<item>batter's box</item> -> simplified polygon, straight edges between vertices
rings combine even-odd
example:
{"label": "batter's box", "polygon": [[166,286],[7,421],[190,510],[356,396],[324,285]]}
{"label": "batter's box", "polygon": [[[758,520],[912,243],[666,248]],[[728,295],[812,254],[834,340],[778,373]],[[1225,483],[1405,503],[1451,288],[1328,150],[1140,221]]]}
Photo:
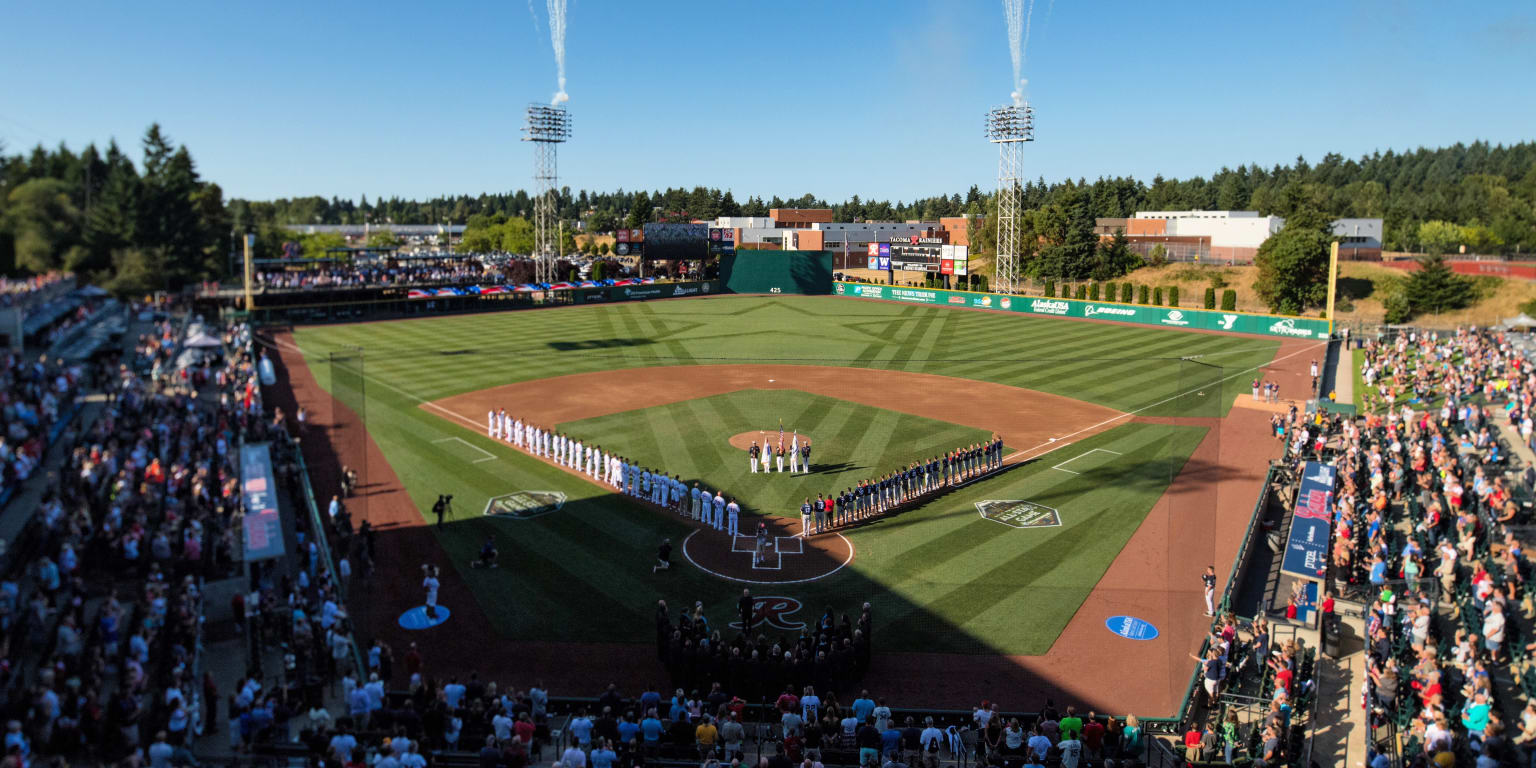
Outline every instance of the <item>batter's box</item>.
{"label": "batter's box", "polygon": [[1022,500],[985,500],[975,504],[981,516],[985,519],[1014,528],[1058,527],[1062,525],[1061,516],[1057,509]]}
{"label": "batter's box", "polygon": [[[756,570],[782,570],[784,556],[794,556],[803,554],[803,541],[797,537],[775,536],[771,547],[763,553],[762,561],[758,562],[756,557],[752,558],[751,569]],[[755,553],[757,542],[755,537],[738,535],[732,538],[732,553],[746,554],[750,556]]]}

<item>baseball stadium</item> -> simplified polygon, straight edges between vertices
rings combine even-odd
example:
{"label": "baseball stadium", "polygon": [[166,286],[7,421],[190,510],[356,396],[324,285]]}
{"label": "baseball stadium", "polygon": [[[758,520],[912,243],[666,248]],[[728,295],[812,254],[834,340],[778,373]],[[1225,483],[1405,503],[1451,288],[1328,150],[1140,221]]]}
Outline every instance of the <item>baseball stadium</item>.
{"label": "baseball stadium", "polygon": [[[708,672],[679,667],[657,634],[658,605],[730,637],[742,631],[744,594],[752,601],[751,633],[792,644],[826,615],[859,617],[869,656],[855,683],[912,706],[956,711],[975,706],[979,681],[1020,710],[1069,700],[1086,709],[1177,719],[1194,698],[1193,655],[1207,638],[1201,574],[1214,563],[1223,579],[1215,608],[1252,614],[1259,598],[1241,607],[1233,574],[1254,541],[1270,464],[1284,444],[1262,438],[1281,405],[1253,400],[1253,380],[1274,382],[1288,404],[1309,398],[1308,365],[1327,356],[1328,324],[1315,320],[833,281],[829,252],[740,252],[723,256],[721,279],[521,294],[513,305],[501,293],[382,301],[359,320],[312,324],[280,322],[312,306],[255,309],[273,319],[259,335],[275,373],[274,406],[309,414],[299,438],[316,489],[335,488],[351,474],[350,517],[369,522],[376,540],[373,578],[348,600],[361,642],[430,648],[440,677],[526,669],[557,691],[708,687]],[[514,420],[727,498],[742,510],[735,535],[677,505],[605,480],[606,472],[541,456],[510,435]],[[996,438],[1003,450],[962,481],[924,485],[878,513],[806,530],[801,505]],[[748,449],[803,444],[814,448],[803,471],[758,471]],[[423,568],[438,573],[431,611],[424,606]],[[656,569],[661,543],[671,548],[671,568]],[[325,490],[310,505],[325,510]]]}

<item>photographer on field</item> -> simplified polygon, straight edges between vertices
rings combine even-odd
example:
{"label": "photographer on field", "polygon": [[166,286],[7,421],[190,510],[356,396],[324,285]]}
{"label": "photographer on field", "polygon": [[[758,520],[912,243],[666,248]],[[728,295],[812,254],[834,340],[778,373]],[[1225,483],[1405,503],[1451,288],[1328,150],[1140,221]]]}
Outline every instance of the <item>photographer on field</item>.
{"label": "photographer on field", "polygon": [[454,496],[440,494],[433,506],[433,513],[436,519],[436,525],[439,529],[443,526],[446,516],[451,515],[451,503]]}

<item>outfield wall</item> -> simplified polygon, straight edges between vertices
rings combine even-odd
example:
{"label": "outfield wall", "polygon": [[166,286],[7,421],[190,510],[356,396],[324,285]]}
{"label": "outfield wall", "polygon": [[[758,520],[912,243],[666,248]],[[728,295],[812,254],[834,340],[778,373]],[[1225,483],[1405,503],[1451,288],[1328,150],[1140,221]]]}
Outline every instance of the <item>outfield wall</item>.
{"label": "outfield wall", "polygon": [[1327,339],[1330,332],[1328,320],[1258,314],[1067,299],[856,283],[836,282],[833,291],[838,296],[878,299],[898,302],[1000,310],[1035,315],[1085,319],[1089,318],[1178,329],[1221,331],[1275,337],[1305,339]]}
{"label": "outfield wall", "polygon": [[728,292],[742,294],[786,294],[825,295],[833,292],[833,264],[831,251],[771,251],[745,250],[721,256],[720,269],[721,281]]}

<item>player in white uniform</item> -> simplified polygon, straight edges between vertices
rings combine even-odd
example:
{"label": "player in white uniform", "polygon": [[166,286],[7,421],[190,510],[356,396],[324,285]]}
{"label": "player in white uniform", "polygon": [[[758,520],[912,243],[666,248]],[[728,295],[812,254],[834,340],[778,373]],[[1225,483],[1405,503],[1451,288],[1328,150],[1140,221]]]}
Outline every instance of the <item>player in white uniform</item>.
{"label": "player in white uniform", "polygon": [[694,521],[706,520],[712,508],[713,496],[707,487],[701,490],[701,507],[693,515]]}
{"label": "player in white uniform", "polygon": [[726,503],[726,499],[722,493],[715,495],[713,502],[713,512],[710,524],[717,530],[721,530],[724,526],[724,514]]}
{"label": "player in white uniform", "polygon": [[797,433],[793,433],[792,440],[789,449],[789,469],[792,474],[798,471],[798,461],[799,443]]}
{"label": "player in white uniform", "polygon": [[727,533],[734,538],[739,532],[739,520],[740,508],[738,503],[733,499],[726,505],[727,521]]}
{"label": "player in white uniform", "polygon": [[488,436],[496,436],[498,427],[496,420],[496,414],[494,410],[489,410],[488,415],[487,428]]}

